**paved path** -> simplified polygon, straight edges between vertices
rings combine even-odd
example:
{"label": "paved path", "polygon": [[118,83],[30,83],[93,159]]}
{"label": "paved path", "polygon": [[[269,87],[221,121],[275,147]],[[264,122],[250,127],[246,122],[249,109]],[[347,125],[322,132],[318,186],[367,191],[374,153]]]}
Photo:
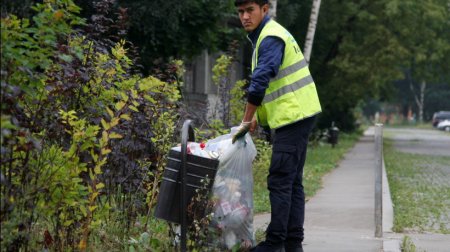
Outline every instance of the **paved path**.
{"label": "paved path", "polygon": [[[432,234],[400,234],[392,232],[393,214],[392,204],[385,169],[383,173],[383,239],[374,238],[375,227],[374,220],[374,153],[373,128],[369,128],[354,147],[346,154],[343,160],[336,169],[323,178],[323,188],[306,203],[306,213],[304,251],[309,252],[326,252],[330,251],[361,252],[381,251],[388,252],[400,252],[400,242],[404,235],[410,236],[420,251],[437,252],[450,252],[450,235]],[[440,132],[432,130],[398,129],[385,129],[384,135],[395,140],[395,146],[402,151],[435,155],[450,155],[448,151],[450,147],[450,134],[444,135]],[[255,215],[254,223],[256,229],[265,229],[270,219],[270,214]]]}
{"label": "paved path", "polygon": [[[383,244],[382,240],[374,238],[375,225],[374,222],[374,152],[373,131],[367,131],[365,135],[360,140],[346,155],[340,165],[324,178],[323,183],[323,188],[313,197],[307,202],[306,207],[305,235],[304,248],[306,252],[324,251],[363,252],[381,251]],[[255,216],[255,228],[264,228],[270,219],[270,215],[263,215]]]}

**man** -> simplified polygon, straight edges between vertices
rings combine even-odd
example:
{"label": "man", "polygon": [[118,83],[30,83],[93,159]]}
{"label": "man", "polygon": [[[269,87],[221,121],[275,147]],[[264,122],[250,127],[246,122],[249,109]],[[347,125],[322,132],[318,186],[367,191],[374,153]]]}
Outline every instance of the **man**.
{"label": "man", "polygon": [[305,203],[302,179],[309,133],[313,126],[315,115],[321,112],[321,108],[314,82],[310,74],[307,63],[304,58],[296,41],[288,31],[268,16],[269,6],[267,0],[235,0],[235,5],[238,10],[240,20],[253,46],[252,67],[252,77],[248,92],[248,97],[244,116],[241,124],[233,137],[233,142],[246,134],[255,130],[257,120],[260,125],[275,132],[273,137],[272,158],[267,181],[270,194],[271,212],[271,221],[266,231],[266,240],[255,247],[252,251],[302,251],[303,230]]}

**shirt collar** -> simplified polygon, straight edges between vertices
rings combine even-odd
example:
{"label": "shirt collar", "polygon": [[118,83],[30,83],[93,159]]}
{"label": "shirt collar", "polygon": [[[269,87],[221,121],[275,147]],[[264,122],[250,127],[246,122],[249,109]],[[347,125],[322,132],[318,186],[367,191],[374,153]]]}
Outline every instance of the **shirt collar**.
{"label": "shirt collar", "polygon": [[250,32],[247,36],[249,40],[250,40],[253,45],[254,46],[255,46],[258,38],[261,32],[265,25],[270,19],[269,15],[265,15],[265,16],[260,24],[254,31]]}

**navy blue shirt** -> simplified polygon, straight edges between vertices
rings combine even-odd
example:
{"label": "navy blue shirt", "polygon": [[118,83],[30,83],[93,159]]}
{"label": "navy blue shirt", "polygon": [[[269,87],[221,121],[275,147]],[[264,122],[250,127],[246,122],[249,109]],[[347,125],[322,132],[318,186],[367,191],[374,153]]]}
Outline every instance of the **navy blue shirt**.
{"label": "navy blue shirt", "polygon": [[[283,58],[285,45],[283,40],[280,37],[268,36],[261,41],[258,52],[257,66],[255,68],[252,73],[250,85],[248,89],[248,97],[247,101],[252,104],[257,106],[261,105],[263,99],[265,94],[265,91],[268,87],[271,78],[275,77],[278,73],[279,67],[281,66]],[[248,39],[252,42],[253,50],[255,50],[256,43],[261,32],[266,23],[270,20],[270,16],[266,15],[260,25],[252,32],[248,34]]]}

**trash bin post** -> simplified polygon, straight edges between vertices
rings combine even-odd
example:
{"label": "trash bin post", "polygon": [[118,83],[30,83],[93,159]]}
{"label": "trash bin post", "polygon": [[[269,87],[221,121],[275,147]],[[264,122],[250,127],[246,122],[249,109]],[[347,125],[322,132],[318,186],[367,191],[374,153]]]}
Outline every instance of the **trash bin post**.
{"label": "trash bin post", "polygon": [[188,141],[195,142],[195,136],[194,131],[191,125],[192,121],[190,120],[186,120],[183,125],[181,135],[181,174],[180,172],[181,178],[181,209],[180,213],[181,227],[181,236],[180,238],[181,242],[181,246],[180,248],[182,252],[187,251],[186,241],[187,235],[187,212],[186,207],[187,201],[186,190],[187,156],[187,145]]}
{"label": "trash bin post", "polygon": [[329,132],[328,137],[328,142],[332,145],[333,149],[338,142],[339,132],[339,130],[335,125],[334,121],[333,120],[331,127],[328,131]]}

